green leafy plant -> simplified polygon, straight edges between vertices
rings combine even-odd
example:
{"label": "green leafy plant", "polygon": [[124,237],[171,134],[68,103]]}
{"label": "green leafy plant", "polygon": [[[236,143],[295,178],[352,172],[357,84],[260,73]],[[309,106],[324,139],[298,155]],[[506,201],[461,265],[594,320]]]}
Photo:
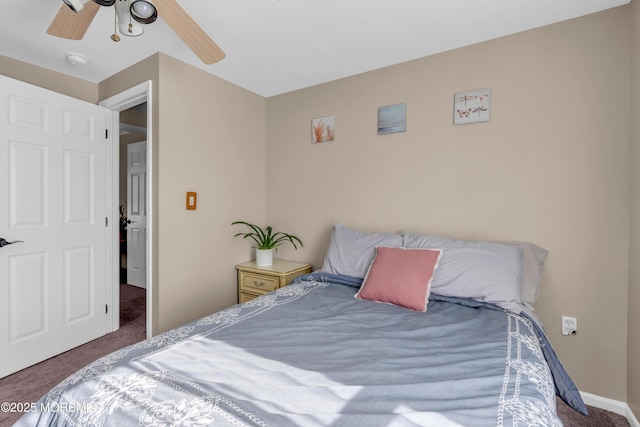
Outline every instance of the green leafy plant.
{"label": "green leafy plant", "polygon": [[268,249],[275,249],[284,243],[290,242],[297,251],[298,248],[297,243],[301,247],[303,246],[301,241],[297,236],[282,232],[273,232],[272,227],[268,225],[264,230],[259,226],[243,221],[235,221],[230,225],[245,225],[252,231],[237,233],[234,237],[242,236],[243,239],[250,238],[256,243],[256,248],[261,250]]}

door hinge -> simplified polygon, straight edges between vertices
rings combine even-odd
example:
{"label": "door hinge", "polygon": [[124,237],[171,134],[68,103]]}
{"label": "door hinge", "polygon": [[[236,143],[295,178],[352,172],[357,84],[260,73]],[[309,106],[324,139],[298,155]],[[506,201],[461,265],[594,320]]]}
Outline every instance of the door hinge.
{"label": "door hinge", "polygon": [[105,227],[108,227],[108,217],[105,217]]}
{"label": "door hinge", "polygon": [[105,314],[108,314],[108,305],[105,305]]}
{"label": "door hinge", "polygon": [[108,139],[108,129],[105,129],[105,139]]}

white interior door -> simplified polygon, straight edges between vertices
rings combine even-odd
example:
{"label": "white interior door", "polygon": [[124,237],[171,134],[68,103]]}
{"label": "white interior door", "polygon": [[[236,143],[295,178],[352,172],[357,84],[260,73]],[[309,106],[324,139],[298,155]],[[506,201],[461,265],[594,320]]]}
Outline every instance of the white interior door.
{"label": "white interior door", "polygon": [[107,257],[108,229],[105,225],[107,214],[107,140],[105,135],[107,112],[104,108],[5,77],[0,75],[0,236],[9,241],[20,240],[25,242],[0,247],[0,378],[96,338],[106,333],[107,321]]}
{"label": "white interior door", "polygon": [[146,203],[147,197],[147,141],[127,144],[127,215],[130,222],[127,227],[127,283],[135,286],[146,287],[146,277],[147,273],[146,258],[147,209]]}

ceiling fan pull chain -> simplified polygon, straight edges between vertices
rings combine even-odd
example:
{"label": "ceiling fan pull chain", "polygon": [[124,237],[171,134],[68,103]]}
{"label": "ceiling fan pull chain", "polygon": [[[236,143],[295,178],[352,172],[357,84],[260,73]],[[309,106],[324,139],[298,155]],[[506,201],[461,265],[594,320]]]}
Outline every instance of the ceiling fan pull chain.
{"label": "ceiling fan pull chain", "polygon": [[129,21],[128,29],[129,33],[133,33],[133,30],[132,17],[131,13],[129,13],[129,17],[130,23]]}
{"label": "ceiling fan pull chain", "polygon": [[114,8],[114,32],[112,36],[111,34],[111,39],[115,42],[119,42],[120,40],[120,38],[117,34],[117,13],[115,7]]}

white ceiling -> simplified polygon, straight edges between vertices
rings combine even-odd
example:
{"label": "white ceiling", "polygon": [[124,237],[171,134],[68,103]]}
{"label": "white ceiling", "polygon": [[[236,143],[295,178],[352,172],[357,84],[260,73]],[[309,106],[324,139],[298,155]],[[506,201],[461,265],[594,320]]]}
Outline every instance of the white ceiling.
{"label": "white ceiling", "polygon": [[[2,0],[0,35],[0,54],[96,83],[159,51],[193,65],[255,93],[267,97],[426,56],[440,52],[627,4],[629,0],[317,0],[176,0],[228,55],[225,59],[213,65],[203,65],[199,60],[160,18],[153,24],[144,26],[145,34],[132,38],[122,36],[119,44],[110,40],[114,25],[113,7],[101,7],[83,40],[74,41],[57,38],[46,34],[46,30],[59,8],[62,0]],[[80,53],[88,58],[88,64],[81,66],[70,64],[65,58],[68,52]]]}

